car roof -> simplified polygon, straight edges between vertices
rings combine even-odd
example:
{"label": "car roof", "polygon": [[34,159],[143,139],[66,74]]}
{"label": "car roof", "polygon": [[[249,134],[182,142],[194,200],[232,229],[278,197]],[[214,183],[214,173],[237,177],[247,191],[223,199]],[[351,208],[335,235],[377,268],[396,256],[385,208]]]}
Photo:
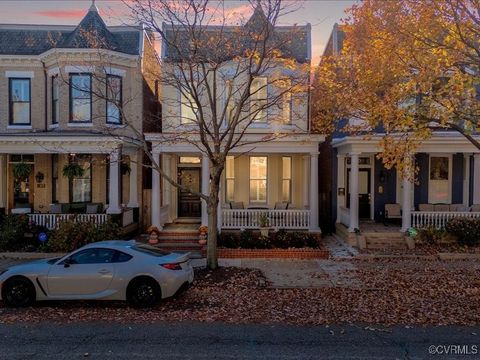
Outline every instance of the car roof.
{"label": "car roof", "polygon": [[94,247],[101,247],[122,248],[126,248],[134,246],[137,242],[134,240],[107,240],[109,241],[104,241],[92,243],[88,244],[83,247],[83,249],[86,249]]}

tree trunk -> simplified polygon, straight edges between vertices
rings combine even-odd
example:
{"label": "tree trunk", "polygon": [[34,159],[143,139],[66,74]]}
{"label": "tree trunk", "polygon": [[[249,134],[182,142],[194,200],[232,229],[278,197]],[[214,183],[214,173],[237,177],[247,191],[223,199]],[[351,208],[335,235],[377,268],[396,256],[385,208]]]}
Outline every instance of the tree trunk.
{"label": "tree trunk", "polygon": [[218,211],[219,195],[219,184],[215,184],[214,178],[212,180],[210,190],[210,198],[207,205],[208,221],[208,229],[207,252],[207,268],[214,270],[218,267],[217,249],[218,227],[218,219],[217,215]]}

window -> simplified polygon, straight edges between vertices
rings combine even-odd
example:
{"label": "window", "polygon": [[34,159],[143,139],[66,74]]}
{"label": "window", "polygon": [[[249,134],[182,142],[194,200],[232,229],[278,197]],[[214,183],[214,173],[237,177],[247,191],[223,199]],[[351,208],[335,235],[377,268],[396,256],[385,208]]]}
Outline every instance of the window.
{"label": "window", "polygon": [[120,251],[115,251],[115,253],[113,261],[115,263],[120,263],[129,261],[133,256],[130,255]]}
{"label": "window", "polygon": [[119,76],[111,75],[107,75],[106,82],[107,89],[106,90],[107,98],[106,107],[107,105],[106,112],[107,118],[106,122],[112,124],[122,124],[122,116],[121,111],[123,94],[122,93],[122,78]]}
{"label": "window", "polygon": [[52,76],[52,104],[51,102],[52,108],[52,124],[57,124],[59,120],[59,82],[58,75],[54,75],[56,76]]}
{"label": "window", "polygon": [[10,115],[9,113],[10,121],[11,125],[31,125],[31,86],[29,78],[9,78],[9,107]]}
{"label": "window", "polygon": [[52,154],[52,203],[57,203],[59,202],[58,195],[59,194],[58,187],[58,154]]}
{"label": "window", "polygon": [[80,203],[91,202],[91,159],[90,155],[75,155],[70,157],[70,163],[75,163],[79,165],[83,168],[84,172],[81,177],[74,177],[70,179],[70,201],[74,203]]}
{"label": "window", "polygon": [[92,80],[91,74],[70,74],[70,122],[78,122],[83,123],[92,121],[92,94],[91,90]]}
{"label": "window", "polygon": [[198,109],[197,105],[194,100],[193,96],[188,92],[189,93],[183,94],[182,92],[181,97],[181,124],[188,124],[195,123],[197,120],[197,113]]}
{"label": "window", "polygon": [[267,203],[267,157],[250,157],[250,201],[256,203]]}
{"label": "window", "polygon": [[429,179],[430,179],[428,188],[429,196],[429,203],[450,203],[450,158],[446,156],[431,156],[430,159],[430,170]]}
{"label": "window", "polygon": [[[113,258],[115,254],[115,250],[111,249],[97,248],[90,248],[92,249],[87,249],[76,253],[69,257],[70,264],[100,264],[111,263],[113,262]],[[60,263],[63,265],[64,262]]]}
{"label": "window", "polygon": [[282,90],[284,91],[283,97],[282,108],[282,118],[284,123],[287,124],[291,123],[292,111],[292,95],[290,90],[291,88],[291,81],[286,81],[286,88]]}
{"label": "window", "polygon": [[227,126],[230,122],[232,122],[234,116],[235,106],[233,90],[233,82],[232,80],[228,80],[226,81],[225,92],[225,97],[224,101],[226,105],[225,124],[223,125]]}
{"label": "window", "polygon": [[292,170],[292,161],[291,157],[283,157],[282,160],[282,201],[285,202],[291,202],[291,192]]}
{"label": "window", "polygon": [[199,157],[181,156],[180,155],[179,162],[181,164],[200,164],[201,162],[201,158]]}
{"label": "window", "polygon": [[267,103],[267,77],[257,77],[252,81],[251,88],[251,103],[250,112],[253,122],[258,122],[263,123],[267,121],[267,111],[266,107]]}
{"label": "window", "polygon": [[234,201],[235,183],[234,168],[235,160],[234,156],[227,156],[226,159],[226,167],[225,171],[226,175],[226,201],[229,202]]}

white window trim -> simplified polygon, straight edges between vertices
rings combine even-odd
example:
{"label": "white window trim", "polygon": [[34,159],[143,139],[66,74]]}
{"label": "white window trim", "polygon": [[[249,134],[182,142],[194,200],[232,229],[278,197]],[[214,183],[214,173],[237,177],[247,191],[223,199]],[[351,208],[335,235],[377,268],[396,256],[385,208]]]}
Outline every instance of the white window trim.
{"label": "white window trim", "polygon": [[452,192],[453,170],[453,158],[452,154],[438,153],[431,153],[427,155],[429,155],[428,164],[428,203],[433,203],[431,197],[431,188],[430,183],[432,180],[430,179],[431,163],[431,158],[434,157],[447,157],[449,162],[448,169],[449,173],[448,174],[448,193],[447,204],[451,204],[452,202]]}
{"label": "white window trim", "polygon": [[28,124],[24,125],[9,125],[8,124],[7,129],[13,129],[17,130],[22,129],[33,129],[32,125]]}
{"label": "white window trim", "polygon": [[5,77],[8,78],[30,78],[30,79],[34,78],[34,72],[32,71],[5,71]]}
{"label": "white window trim", "polygon": [[57,122],[58,123],[51,124],[49,125],[49,129],[54,129],[59,127],[59,123]]}
{"label": "white window trim", "polygon": [[124,78],[126,74],[126,70],[117,68],[113,68],[109,67],[110,68],[105,68],[105,73],[109,75],[113,75],[122,77],[123,78]]}
{"label": "white window trim", "polygon": [[80,123],[70,122],[66,125],[69,127],[77,127],[81,128],[86,127],[93,127],[93,123],[92,122],[84,123]]}

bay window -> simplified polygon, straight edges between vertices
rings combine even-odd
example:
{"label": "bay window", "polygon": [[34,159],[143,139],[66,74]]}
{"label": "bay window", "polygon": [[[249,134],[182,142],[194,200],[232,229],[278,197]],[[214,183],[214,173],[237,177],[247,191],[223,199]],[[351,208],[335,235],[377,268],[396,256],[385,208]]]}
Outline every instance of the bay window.
{"label": "bay window", "polygon": [[9,123],[12,125],[31,125],[31,78],[9,78]]}
{"label": "bay window", "polygon": [[267,87],[268,81],[266,77],[255,77],[252,82],[250,92],[250,110],[251,118],[253,122],[261,123],[265,123],[267,120],[267,108],[266,110],[267,102],[267,95],[268,97]]}
{"label": "bay window", "polygon": [[70,74],[70,122],[75,123],[87,123],[92,121],[92,78],[91,74]]}
{"label": "bay window", "polygon": [[121,111],[123,94],[122,93],[122,77],[108,74],[106,78],[106,82],[107,90],[106,88],[107,100],[106,105],[107,123],[112,124],[122,124],[122,116]]}
{"label": "bay window", "polygon": [[250,157],[250,168],[249,166],[250,174],[250,202],[255,203],[267,203],[267,156],[260,156],[258,157]]}

